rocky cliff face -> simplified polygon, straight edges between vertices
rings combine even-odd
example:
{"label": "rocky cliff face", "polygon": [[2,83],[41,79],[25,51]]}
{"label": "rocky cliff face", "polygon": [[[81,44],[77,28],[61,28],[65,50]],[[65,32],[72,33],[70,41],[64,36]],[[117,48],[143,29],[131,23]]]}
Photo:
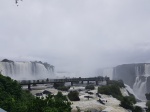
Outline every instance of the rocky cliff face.
{"label": "rocky cliff face", "polygon": [[136,76],[139,74],[140,75],[144,74],[144,69],[145,65],[143,64],[125,64],[121,65],[114,67],[113,75],[113,79],[117,80],[121,79],[131,87],[133,87],[134,81],[135,83]]}
{"label": "rocky cliff face", "polygon": [[147,76],[147,81],[146,85],[147,89],[147,93],[150,93],[150,75],[148,78]]}
{"label": "rocky cliff face", "polygon": [[3,75],[13,77],[22,77],[26,78],[30,77],[34,77],[38,76],[42,78],[42,76],[45,77],[43,76],[51,77],[53,74],[54,70],[54,66],[50,65],[51,64],[40,62],[42,61],[36,62],[38,61],[32,62],[17,62],[5,59],[1,61],[0,64],[0,70]]}
{"label": "rocky cliff face", "polygon": [[132,88],[139,98],[145,100],[145,93],[146,93],[150,92],[150,65],[149,63],[142,63],[138,64],[125,64],[114,67],[113,72],[113,79],[116,80],[122,79],[124,82],[125,83],[127,84]]}

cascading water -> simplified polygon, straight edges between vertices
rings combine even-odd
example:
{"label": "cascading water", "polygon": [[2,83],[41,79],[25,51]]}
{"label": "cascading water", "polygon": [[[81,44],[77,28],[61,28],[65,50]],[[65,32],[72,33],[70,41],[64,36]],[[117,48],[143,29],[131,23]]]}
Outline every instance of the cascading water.
{"label": "cascading water", "polygon": [[18,79],[32,79],[39,78],[52,77],[54,67],[46,63],[36,62],[0,62],[0,70],[3,75],[13,77],[11,78]]}
{"label": "cascading water", "polygon": [[147,85],[146,87],[147,81],[147,77],[150,76],[150,64],[145,64],[145,68],[144,66],[145,70],[144,73],[141,73],[140,69],[141,71],[140,67],[135,67],[136,75],[135,84],[134,82],[133,89],[134,93],[136,94],[138,98],[142,100],[146,100],[145,93],[147,93]]}

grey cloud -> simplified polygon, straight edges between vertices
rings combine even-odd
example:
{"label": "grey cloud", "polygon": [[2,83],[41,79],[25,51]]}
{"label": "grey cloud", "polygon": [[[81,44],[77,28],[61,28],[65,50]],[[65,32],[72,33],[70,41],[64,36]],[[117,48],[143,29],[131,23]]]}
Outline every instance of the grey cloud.
{"label": "grey cloud", "polygon": [[1,0],[0,9],[0,49],[1,53],[0,58],[9,58],[17,60],[39,60],[46,61],[56,66],[57,70],[73,71],[78,70],[87,70],[96,68],[113,66],[124,63],[128,63],[149,62],[150,46],[149,47],[150,39],[149,41],[150,33],[149,35],[150,23],[150,9],[149,5],[150,1],[146,0],[141,1],[139,0],[123,0],[125,1],[115,0],[111,1],[101,0],[102,1],[97,0],[93,1],[89,0],[84,0],[80,1],[74,0],[51,0],[53,1],[46,0],[42,1],[38,0],[24,0],[23,2],[19,2],[19,7],[16,6],[13,0],[11,1],[6,0],[4,1]]}

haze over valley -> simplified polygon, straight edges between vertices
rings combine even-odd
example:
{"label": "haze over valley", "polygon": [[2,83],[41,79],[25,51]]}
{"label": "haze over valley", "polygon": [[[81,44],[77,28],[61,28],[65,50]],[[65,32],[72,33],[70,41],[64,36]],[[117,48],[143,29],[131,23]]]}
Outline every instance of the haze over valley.
{"label": "haze over valley", "polygon": [[11,60],[18,61],[40,61],[49,63],[55,66],[55,71],[80,72],[92,71],[99,68],[103,68],[112,67],[123,64],[132,63],[146,63],[150,62],[149,56],[150,50],[150,42],[149,38],[150,36],[149,32],[150,26],[150,18],[149,14],[150,12],[149,1],[147,0],[142,1],[138,0],[134,1],[126,0],[128,1],[107,1],[103,0],[101,1],[97,0],[93,2],[89,0],[77,1],[47,1],[36,1],[24,0],[23,2],[19,2],[19,6],[17,7],[13,0],[12,1],[4,0],[0,5],[1,20],[0,23],[0,49],[1,53],[0,58],[1,60],[6,58]]}
{"label": "haze over valley", "polygon": [[[109,81],[112,83],[117,83],[114,81],[118,81],[126,85],[119,88],[124,95],[126,92],[129,97],[131,92],[137,101],[146,102],[147,100],[146,94],[150,95],[150,35],[149,31],[150,27],[150,0],[113,0],[109,1],[103,0],[79,0],[81,1],[73,0],[23,0],[24,1],[18,0],[17,5],[14,0],[1,0],[0,7],[0,74],[10,77],[15,80],[24,80],[22,81],[31,80],[27,82],[34,80],[47,79],[47,83],[51,79],[77,79],[79,80],[83,78],[102,78],[99,82],[95,79],[96,89],[93,91],[95,96],[92,102],[96,101],[98,97],[96,96],[98,88],[105,84],[101,84],[105,78],[109,77],[110,80],[106,80],[105,86],[109,85]],[[101,95],[112,102],[116,101],[115,105],[113,105],[115,109],[119,109],[126,112],[127,110],[120,108],[120,101],[117,99],[115,100],[110,96]],[[83,92],[78,92],[84,103],[84,95],[87,94],[85,89]],[[74,103],[74,107],[79,106],[80,102]],[[83,86],[81,89],[85,88],[83,85],[77,85],[77,90],[79,86]],[[107,106],[111,106],[108,101]],[[46,85],[47,88],[52,85]],[[28,84],[28,88],[32,85]],[[99,102],[94,104],[99,105]],[[88,85],[90,83],[86,80]],[[68,82],[72,84],[74,82]],[[49,89],[53,91],[53,88]],[[84,84],[81,80],[82,84]],[[103,106],[101,108],[102,111]]]}

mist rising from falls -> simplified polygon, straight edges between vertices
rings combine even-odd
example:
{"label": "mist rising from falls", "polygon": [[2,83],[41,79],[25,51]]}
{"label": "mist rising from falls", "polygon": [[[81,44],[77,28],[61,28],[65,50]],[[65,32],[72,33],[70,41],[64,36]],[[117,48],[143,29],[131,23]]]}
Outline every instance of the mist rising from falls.
{"label": "mist rising from falls", "polygon": [[113,68],[106,68],[108,69],[104,69],[102,72],[102,76],[106,77],[104,76],[106,76],[110,78],[111,81],[113,78]]}
{"label": "mist rising from falls", "polygon": [[45,77],[49,78],[53,76],[54,67],[46,63],[38,62],[0,62],[0,70],[3,75],[8,76],[14,79],[32,79],[47,78]]}
{"label": "mist rising from falls", "polygon": [[150,77],[150,64],[145,64],[145,68],[144,66],[145,69],[143,74],[142,75],[140,71],[141,69],[142,68],[138,67],[135,68],[136,72],[136,77],[135,82],[133,86],[133,89],[139,99],[144,100],[146,100],[145,93],[147,93],[147,79],[149,75]]}

